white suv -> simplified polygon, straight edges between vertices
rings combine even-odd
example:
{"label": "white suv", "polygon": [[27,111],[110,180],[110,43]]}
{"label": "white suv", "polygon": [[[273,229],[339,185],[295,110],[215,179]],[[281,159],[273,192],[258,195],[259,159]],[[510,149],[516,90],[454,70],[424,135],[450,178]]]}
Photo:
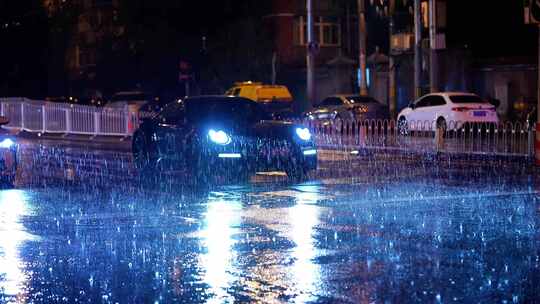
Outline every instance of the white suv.
{"label": "white suv", "polygon": [[454,129],[459,129],[466,123],[490,123],[497,124],[499,121],[495,107],[475,94],[458,92],[454,93],[439,93],[429,94],[420,98],[401,111],[398,116],[398,128],[401,133],[405,133],[409,130],[422,130],[426,131],[433,130],[437,127],[446,130],[447,128]]}

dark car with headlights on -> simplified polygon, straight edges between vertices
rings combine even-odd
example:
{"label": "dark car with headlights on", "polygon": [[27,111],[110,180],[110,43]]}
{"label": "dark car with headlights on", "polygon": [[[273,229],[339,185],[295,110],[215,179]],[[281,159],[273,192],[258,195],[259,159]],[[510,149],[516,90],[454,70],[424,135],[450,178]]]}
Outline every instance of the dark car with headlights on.
{"label": "dark car with headlights on", "polygon": [[142,179],[155,177],[157,173],[164,171],[186,171],[199,180],[212,176],[228,174],[247,177],[251,174],[261,171],[285,171],[291,178],[304,178],[309,171],[317,168],[317,153],[313,138],[309,130],[299,125],[280,121],[273,121],[257,102],[242,97],[224,96],[201,96],[189,98],[169,104],[156,116],[143,122],[134,135],[133,142],[133,152],[134,160]]}
{"label": "dark car with headlights on", "polygon": [[333,120],[337,119],[348,120],[364,120],[377,119],[382,120],[390,118],[388,107],[379,102],[372,97],[355,95],[347,94],[349,95],[338,95],[330,96],[326,98],[310,112],[305,113],[304,117],[313,120]]}
{"label": "dark car with headlights on", "polygon": [[17,168],[17,148],[16,139],[12,136],[1,126],[7,125],[10,121],[4,117],[0,117],[0,184],[9,186],[13,185],[16,176]]}

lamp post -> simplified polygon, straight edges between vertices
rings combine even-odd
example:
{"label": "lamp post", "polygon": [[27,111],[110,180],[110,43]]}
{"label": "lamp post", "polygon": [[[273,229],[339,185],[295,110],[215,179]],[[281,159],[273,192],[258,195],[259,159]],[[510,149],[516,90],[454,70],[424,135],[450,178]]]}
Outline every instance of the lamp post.
{"label": "lamp post", "polygon": [[367,30],[366,26],[365,5],[365,0],[357,0],[358,5],[359,27],[359,54],[360,80],[360,95],[366,96],[368,95],[367,78],[367,70],[366,72],[367,65],[366,60],[367,62]]}
{"label": "lamp post", "polygon": [[314,101],[315,96],[314,87],[315,60],[316,44],[314,40],[313,21],[312,0],[307,0],[306,6],[307,10],[307,56],[306,60],[307,68],[307,105],[304,104],[303,106],[311,107]]}
{"label": "lamp post", "polygon": [[437,0],[429,0],[429,25],[430,47],[430,89],[431,93],[439,92],[438,83],[438,58],[436,41],[437,29],[437,21],[436,17],[437,7]]}
{"label": "lamp post", "polygon": [[418,99],[422,94],[421,82],[422,78],[422,44],[421,46],[422,38],[422,32],[421,9],[421,5],[420,0],[414,0],[414,19],[415,39],[414,62],[414,77],[415,95],[415,99]]}

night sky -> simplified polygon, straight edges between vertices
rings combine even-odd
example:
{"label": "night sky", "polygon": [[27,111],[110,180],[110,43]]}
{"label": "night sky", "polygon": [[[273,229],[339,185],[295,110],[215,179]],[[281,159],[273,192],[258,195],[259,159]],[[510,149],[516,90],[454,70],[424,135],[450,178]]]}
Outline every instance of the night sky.
{"label": "night sky", "polygon": [[523,0],[448,0],[448,41],[452,46],[467,45],[473,50],[473,54],[477,57],[518,56],[535,56],[538,42],[537,36],[538,32],[534,25],[524,25]]}
{"label": "night sky", "polygon": [[[537,43],[537,31],[534,26],[523,24],[523,9],[521,0],[449,0],[448,5],[448,43],[453,46],[467,45],[479,56],[534,56]],[[186,32],[198,36],[205,33],[217,31],[224,25],[235,20],[244,18],[250,15],[263,15],[270,1],[236,0],[212,1],[208,0],[190,1],[157,1],[139,1],[148,7],[148,13],[158,13],[169,19],[172,26],[181,26]],[[26,0],[20,1],[0,0],[0,21],[4,23],[16,20],[35,23],[37,13],[35,7],[39,0]],[[167,8],[167,12],[160,11],[159,6]],[[170,5],[175,2],[179,4]]]}

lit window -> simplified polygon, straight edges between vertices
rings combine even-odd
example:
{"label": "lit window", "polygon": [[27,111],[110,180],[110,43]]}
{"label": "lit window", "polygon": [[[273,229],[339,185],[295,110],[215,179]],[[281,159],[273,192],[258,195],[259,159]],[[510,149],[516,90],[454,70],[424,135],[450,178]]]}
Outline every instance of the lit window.
{"label": "lit window", "polygon": [[[338,19],[329,17],[318,17],[314,19],[314,40],[318,42],[321,47],[330,46],[341,46],[341,27]],[[307,45],[307,24],[305,16],[300,16],[295,20],[294,25],[293,37],[295,45]]]}

